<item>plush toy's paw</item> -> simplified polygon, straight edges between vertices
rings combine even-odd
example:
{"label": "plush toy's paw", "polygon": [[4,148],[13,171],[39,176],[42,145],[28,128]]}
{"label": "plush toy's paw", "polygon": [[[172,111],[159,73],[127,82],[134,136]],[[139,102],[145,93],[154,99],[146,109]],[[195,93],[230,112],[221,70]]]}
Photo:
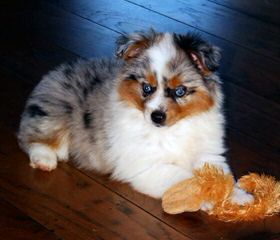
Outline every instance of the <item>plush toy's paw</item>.
{"label": "plush toy's paw", "polygon": [[232,194],[231,201],[231,202],[239,205],[243,205],[251,203],[254,201],[254,196],[249,193],[248,193],[242,189],[238,188],[240,187],[235,187]]}
{"label": "plush toy's paw", "polygon": [[176,214],[184,212],[194,212],[199,210],[201,206],[202,202],[202,199],[199,193],[200,193],[200,185],[196,182],[194,178],[190,178],[192,179],[189,179],[179,183],[168,190],[164,193],[162,200],[162,206],[165,212],[166,212],[170,214]]}

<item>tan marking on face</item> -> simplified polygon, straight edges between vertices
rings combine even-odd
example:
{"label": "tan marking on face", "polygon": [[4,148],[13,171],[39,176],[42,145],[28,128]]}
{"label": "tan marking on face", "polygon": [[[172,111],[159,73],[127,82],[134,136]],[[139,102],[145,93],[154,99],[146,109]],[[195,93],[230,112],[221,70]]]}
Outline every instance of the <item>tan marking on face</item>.
{"label": "tan marking on face", "polygon": [[176,75],[174,76],[168,80],[167,85],[169,88],[174,89],[179,86],[182,85],[182,80],[180,76],[178,75]]}
{"label": "tan marking on face", "polygon": [[41,137],[32,137],[28,139],[28,143],[30,144],[35,143],[41,143],[46,145],[53,149],[59,149],[63,143],[64,140],[65,142],[65,137],[68,136],[68,131],[65,129],[60,129],[50,134],[52,135]]}
{"label": "tan marking on face", "polygon": [[134,80],[122,80],[120,84],[118,90],[119,95],[121,99],[121,100],[125,101],[130,105],[134,106],[138,109],[140,110],[144,110],[144,104],[143,100],[141,96],[140,89],[139,91],[140,86],[139,82],[138,82]]}
{"label": "tan marking on face", "polygon": [[194,93],[189,96],[186,97],[191,99],[189,99],[184,105],[180,105],[173,100],[171,99],[169,100],[167,114],[167,125],[171,125],[181,119],[199,114],[208,110],[214,105],[214,100],[206,90],[198,89],[194,92]]}
{"label": "tan marking on face", "polygon": [[151,86],[156,87],[157,85],[157,80],[154,74],[153,73],[149,73],[146,77],[146,79],[149,83]]}
{"label": "tan marking on face", "polygon": [[134,44],[128,47],[128,48],[124,54],[123,56],[124,60],[130,60],[130,59],[138,57],[143,51],[144,49],[148,48],[149,44],[149,41],[147,40],[143,40],[138,42],[137,42]]}

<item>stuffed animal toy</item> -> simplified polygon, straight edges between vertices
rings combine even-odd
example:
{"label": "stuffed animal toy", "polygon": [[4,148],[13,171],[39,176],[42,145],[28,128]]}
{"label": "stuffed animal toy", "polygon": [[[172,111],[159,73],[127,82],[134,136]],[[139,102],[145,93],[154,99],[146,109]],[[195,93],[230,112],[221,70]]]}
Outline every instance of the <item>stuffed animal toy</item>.
{"label": "stuffed animal toy", "polygon": [[[247,221],[252,221],[276,214],[280,212],[280,183],[270,176],[261,175],[254,173],[241,177],[238,182],[240,187],[241,188],[254,195],[254,201],[245,205],[240,205],[230,202],[231,196],[233,191],[235,182],[233,176],[229,174],[224,174],[222,170],[210,165],[204,165],[204,167],[194,171],[194,176],[191,178],[179,183],[167,190],[162,199],[162,204],[164,211],[170,214],[176,214],[184,212],[192,212],[201,210],[201,208],[209,214],[215,216],[217,219],[228,222]],[[212,208],[207,209],[202,207],[204,205],[211,204]]]}

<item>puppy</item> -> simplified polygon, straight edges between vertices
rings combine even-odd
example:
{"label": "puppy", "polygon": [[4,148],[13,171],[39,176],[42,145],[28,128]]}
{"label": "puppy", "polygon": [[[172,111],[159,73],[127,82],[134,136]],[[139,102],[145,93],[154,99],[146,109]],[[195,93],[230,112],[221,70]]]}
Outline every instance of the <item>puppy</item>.
{"label": "puppy", "polygon": [[[36,87],[28,100],[22,116],[18,137],[20,145],[29,156],[31,167],[47,171],[55,170],[58,161],[66,161],[70,156],[79,167],[95,170],[102,173],[110,173],[114,179],[130,183],[136,190],[159,199],[167,189],[182,180],[191,177],[194,169],[202,167],[206,163],[214,164],[228,173],[230,169],[223,155],[225,151],[224,142],[224,118],[221,107],[223,100],[219,78],[216,72],[221,56],[219,48],[211,45],[195,34],[182,35],[166,33],[159,33],[151,30],[146,32],[138,32],[117,38],[117,58],[110,60],[81,60],[73,64],[64,64],[47,74]],[[240,204],[251,201],[252,197],[237,187],[232,200]],[[204,208],[210,208],[206,202]]]}

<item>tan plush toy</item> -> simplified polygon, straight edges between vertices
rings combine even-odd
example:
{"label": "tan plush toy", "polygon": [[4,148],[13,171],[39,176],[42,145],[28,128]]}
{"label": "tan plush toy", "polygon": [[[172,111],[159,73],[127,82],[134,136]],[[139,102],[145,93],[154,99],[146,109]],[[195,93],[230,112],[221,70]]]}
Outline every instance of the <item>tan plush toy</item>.
{"label": "tan plush toy", "polygon": [[222,170],[218,169],[213,166],[206,165],[201,169],[195,171],[193,177],[182,182],[170,188],[164,195],[162,200],[162,204],[164,211],[170,214],[176,214],[184,212],[193,212],[201,209],[202,204],[207,203],[211,203],[214,207],[210,210],[205,210],[209,215],[213,215],[220,220],[229,222],[230,221],[252,221],[276,214],[280,212],[280,182],[278,182],[271,176],[260,175],[253,173],[244,176],[238,181],[241,188],[254,195],[254,201],[243,206],[235,204],[230,201],[234,186],[234,179],[232,175],[228,174],[224,174]]}

